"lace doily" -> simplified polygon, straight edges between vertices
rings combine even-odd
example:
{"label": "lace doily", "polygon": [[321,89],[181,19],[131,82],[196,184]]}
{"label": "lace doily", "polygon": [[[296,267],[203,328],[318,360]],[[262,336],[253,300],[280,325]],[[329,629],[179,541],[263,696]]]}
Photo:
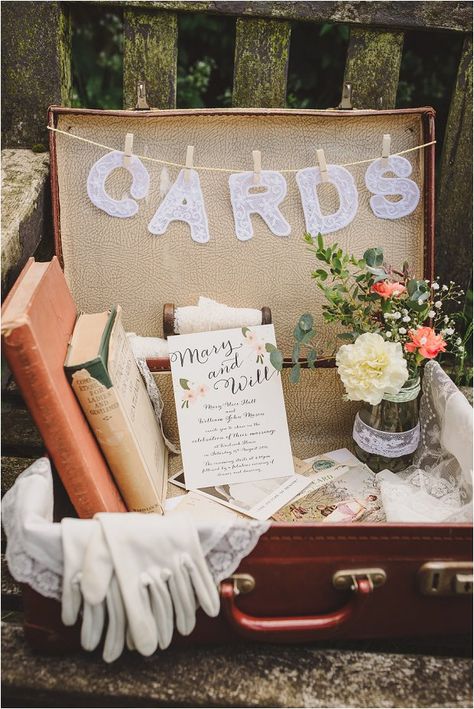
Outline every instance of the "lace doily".
{"label": "lace doily", "polygon": [[320,169],[315,167],[302,169],[296,173],[296,180],[300,191],[306,226],[307,231],[315,237],[319,232],[325,234],[339,230],[349,225],[356,215],[358,208],[358,192],[352,175],[347,169],[336,165],[327,165],[329,181],[337,188],[340,204],[336,212],[332,214],[323,214],[315,189],[321,182]]}
{"label": "lace doily", "polygon": [[239,240],[245,241],[253,238],[253,229],[250,214],[255,213],[260,215],[272,233],[278,236],[288,236],[291,231],[291,227],[282,214],[278,207],[285,197],[287,192],[287,186],[285,178],[278,172],[265,170],[260,173],[260,187],[264,187],[267,191],[251,193],[250,189],[255,188],[253,172],[238,173],[230,175],[229,180],[230,193],[234,216],[236,236]]}
{"label": "lace doily", "polygon": [[[167,193],[147,227],[151,234],[164,235],[171,221],[184,221],[190,226],[192,240],[198,243],[205,243],[210,240],[207,215],[205,208],[199,177],[197,170],[181,170],[176,180]],[[189,178],[185,179],[185,172],[189,173]]]}
{"label": "lace doily", "polygon": [[[141,199],[148,194],[150,181],[149,174],[140,159],[132,155],[127,166],[123,164],[124,153],[119,151],[111,151],[93,164],[87,179],[87,194],[95,206],[113,217],[126,218],[134,216],[137,212],[139,207],[135,199]],[[122,167],[129,171],[132,176],[132,184],[129,192],[134,199],[126,198],[119,200],[112,199],[105,190],[105,182],[114,169]]]}
{"label": "lace doily", "polygon": [[390,458],[400,457],[412,453],[417,449],[420,438],[420,424],[418,423],[414,428],[404,432],[387,432],[372,428],[363,421],[357,412],[354,423],[353,430],[353,439],[361,449],[369,453],[379,455]]}

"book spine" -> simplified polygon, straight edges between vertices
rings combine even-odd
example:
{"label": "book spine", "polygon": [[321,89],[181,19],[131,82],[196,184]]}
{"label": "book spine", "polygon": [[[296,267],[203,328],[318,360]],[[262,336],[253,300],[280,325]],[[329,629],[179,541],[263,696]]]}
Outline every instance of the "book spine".
{"label": "book spine", "polygon": [[44,362],[39,355],[40,349],[29,326],[24,324],[3,335],[3,348],[10,369],[55,466],[77,514],[82,518],[91,518],[98,512],[125,512],[126,508],[110,475],[101,475],[98,480],[93,460],[85,459],[83,451],[71,443],[73,437],[68,418]]}
{"label": "book spine", "polygon": [[127,507],[130,511],[146,513],[154,512],[163,513],[162,505],[158,494],[151,480],[114,387],[106,387],[98,379],[104,380],[105,374],[96,378],[98,363],[90,370],[85,368],[74,371],[68,371],[72,387],[110,468]]}

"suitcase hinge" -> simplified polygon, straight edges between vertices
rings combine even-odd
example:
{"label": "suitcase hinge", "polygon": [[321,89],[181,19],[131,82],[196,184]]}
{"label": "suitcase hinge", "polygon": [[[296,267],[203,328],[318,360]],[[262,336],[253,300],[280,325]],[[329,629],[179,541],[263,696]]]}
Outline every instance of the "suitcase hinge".
{"label": "suitcase hinge", "polygon": [[337,108],[340,110],[353,110],[352,99],[352,84],[345,82],[343,86],[341,101]]}
{"label": "suitcase hinge", "polygon": [[427,562],[419,569],[418,576],[418,583],[420,592],[424,595],[440,596],[451,595],[473,595],[473,564],[470,562]]}
{"label": "suitcase hinge", "polygon": [[143,110],[151,110],[147,100],[146,91],[146,86],[144,81],[139,81],[137,85],[137,103],[134,109],[138,111]]}
{"label": "suitcase hinge", "polygon": [[359,569],[354,569],[337,571],[333,576],[332,582],[334,587],[339,590],[356,590],[357,586],[357,579],[368,579],[372,589],[380,587],[386,582],[387,576],[385,571],[380,568],[361,568]]}

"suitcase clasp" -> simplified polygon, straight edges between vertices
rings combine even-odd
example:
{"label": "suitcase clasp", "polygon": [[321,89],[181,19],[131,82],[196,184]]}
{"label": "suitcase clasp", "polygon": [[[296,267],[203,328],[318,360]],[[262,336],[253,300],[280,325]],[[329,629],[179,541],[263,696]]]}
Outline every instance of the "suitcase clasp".
{"label": "suitcase clasp", "polygon": [[451,595],[473,595],[473,564],[470,562],[447,562],[439,561],[437,562],[427,562],[418,570],[418,582],[420,592],[424,595],[436,595],[440,596]]}
{"label": "suitcase clasp", "polygon": [[337,571],[333,576],[332,581],[335,588],[339,590],[351,590],[355,591],[357,588],[357,579],[366,579],[368,580],[372,590],[383,585],[386,581],[387,577],[386,572],[380,568],[361,568],[359,569],[354,569]]}
{"label": "suitcase clasp", "polygon": [[256,583],[254,577],[247,573],[237,573],[230,576],[229,578],[233,583],[234,595],[247,594],[254,590]]}

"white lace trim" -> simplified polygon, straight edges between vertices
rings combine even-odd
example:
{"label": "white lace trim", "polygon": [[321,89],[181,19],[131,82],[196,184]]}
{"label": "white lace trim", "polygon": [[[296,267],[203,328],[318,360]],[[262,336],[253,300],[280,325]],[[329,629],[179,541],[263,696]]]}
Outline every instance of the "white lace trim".
{"label": "white lace trim", "polygon": [[369,453],[384,456],[382,457],[394,458],[413,453],[417,449],[420,439],[420,424],[418,423],[414,428],[404,432],[387,432],[372,428],[362,421],[358,412],[354,420],[353,434],[353,439],[361,449]]}
{"label": "white lace trim", "polygon": [[166,445],[169,450],[174,453],[179,454],[180,452],[179,446],[174,445],[166,436],[164,432],[162,420],[163,404],[162,397],[155,380],[151,373],[145,358],[136,358],[137,365],[142,375],[146,388],[154,409],[155,415],[159,425]]}

